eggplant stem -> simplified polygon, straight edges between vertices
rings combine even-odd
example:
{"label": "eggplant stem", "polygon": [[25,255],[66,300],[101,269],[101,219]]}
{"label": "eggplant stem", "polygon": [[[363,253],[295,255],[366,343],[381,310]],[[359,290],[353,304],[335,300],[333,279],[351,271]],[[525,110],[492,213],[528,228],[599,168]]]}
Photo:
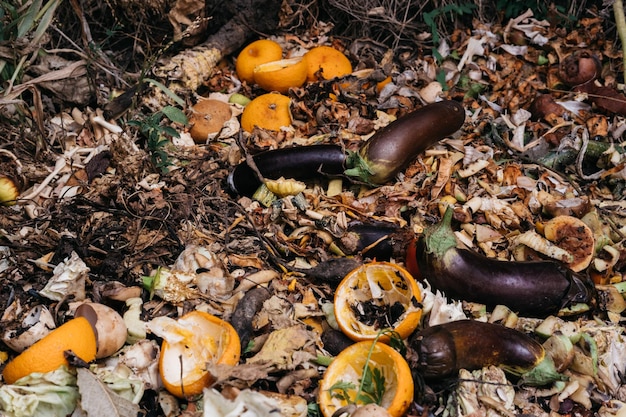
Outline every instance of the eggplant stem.
{"label": "eggplant stem", "polygon": [[[569,379],[566,375],[559,373],[556,369],[553,359],[547,354],[534,368],[527,372],[520,375],[523,384],[531,386],[541,386],[558,381],[565,381]],[[509,372],[515,374],[519,375],[519,373],[512,372],[509,368]]]}
{"label": "eggplant stem", "polygon": [[429,253],[433,253],[438,257],[442,257],[448,250],[457,247],[457,241],[451,225],[454,210],[452,206],[448,206],[440,223],[430,227],[426,232],[425,239],[426,251]]}
{"label": "eggplant stem", "polygon": [[375,173],[373,171],[365,159],[361,156],[359,152],[351,151],[347,150],[346,165],[348,168],[344,171],[344,175],[351,177],[356,177],[360,180],[370,185],[374,185],[370,180],[371,176]]}

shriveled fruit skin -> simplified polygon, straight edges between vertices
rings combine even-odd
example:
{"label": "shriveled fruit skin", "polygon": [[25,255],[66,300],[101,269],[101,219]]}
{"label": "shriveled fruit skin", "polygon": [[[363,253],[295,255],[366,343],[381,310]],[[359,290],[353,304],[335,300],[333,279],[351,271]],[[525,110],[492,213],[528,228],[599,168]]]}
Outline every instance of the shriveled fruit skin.
{"label": "shriveled fruit skin", "polygon": [[241,350],[244,351],[252,337],[254,331],[253,320],[258,311],[262,308],[263,304],[271,295],[267,289],[262,287],[256,287],[246,292],[242,298],[238,303],[231,317],[230,322],[239,336],[241,345]]}
{"label": "shriveled fruit skin", "polygon": [[595,250],[595,239],[592,230],[581,220],[575,217],[566,215],[561,215],[553,218],[544,224],[544,234],[547,239],[553,242],[559,247],[566,250],[573,255],[573,260],[568,263],[568,267],[574,271],[579,272],[587,268],[591,262],[593,258]]}

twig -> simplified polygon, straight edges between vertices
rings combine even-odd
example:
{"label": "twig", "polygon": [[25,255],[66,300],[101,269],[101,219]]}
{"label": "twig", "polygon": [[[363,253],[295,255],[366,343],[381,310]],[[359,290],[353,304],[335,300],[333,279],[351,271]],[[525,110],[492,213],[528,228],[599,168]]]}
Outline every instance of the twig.
{"label": "twig", "polygon": [[624,82],[626,82],[626,18],[624,12],[623,0],[614,0],[613,7],[614,15],[617,31],[619,35],[621,41],[622,47],[623,60]]}
{"label": "twig", "polygon": [[265,179],[260,171],[257,166],[252,155],[248,152],[247,148],[243,139],[243,134],[241,130],[237,138],[237,142],[240,148],[245,156],[246,162],[255,174],[257,178],[261,183],[265,183]]}

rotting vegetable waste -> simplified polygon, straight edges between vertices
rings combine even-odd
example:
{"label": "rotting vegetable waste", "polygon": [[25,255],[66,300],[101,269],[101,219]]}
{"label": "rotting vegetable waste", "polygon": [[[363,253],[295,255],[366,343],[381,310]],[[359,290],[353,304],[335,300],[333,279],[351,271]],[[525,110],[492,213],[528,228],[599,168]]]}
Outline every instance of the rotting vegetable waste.
{"label": "rotting vegetable waste", "polygon": [[499,324],[470,320],[458,320],[429,327],[414,333],[409,339],[409,346],[417,355],[417,360],[411,364],[413,369],[420,373],[425,379],[437,379],[457,376],[460,369],[475,370],[490,366],[498,366],[508,373],[519,377],[524,384],[539,386],[566,379],[564,375],[557,372],[551,356],[547,355],[543,346],[530,336],[522,332]]}
{"label": "rotting vegetable waste", "polygon": [[421,153],[440,140],[454,133],[462,127],[466,116],[462,104],[453,100],[444,100],[420,108],[396,120],[377,132],[355,152],[345,151],[340,145],[319,145],[296,148],[284,148],[262,152],[252,157],[256,170],[245,161],[236,166],[228,178],[228,185],[234,193],[251,196],[261,184],[260,174],[263,178],[276,179],[283,177],[304,180],[322,176],[335,176],[346,175],[355,181],[379,186],[389,181]]}
{"label": "rotting vegetable waste", "polygon": [[531,261],[503,261],[488,257],[470,249],[457,247],[457,242],[451,226],[454,208],[448,207],[441,222],[427,230],[417,241],[413,251],[407,253],[407,264],[418,264],[419,274],[431,284],[433,288],[441,291],[450,298],[481,303],[491,308],[499,304],[505,305],[517,313],[525,316],[542,318],[578,304],[591,304],[595,296],[595,291],[593,283],[589,276],[583,273],[575,273],[556,261],[549,260]]}

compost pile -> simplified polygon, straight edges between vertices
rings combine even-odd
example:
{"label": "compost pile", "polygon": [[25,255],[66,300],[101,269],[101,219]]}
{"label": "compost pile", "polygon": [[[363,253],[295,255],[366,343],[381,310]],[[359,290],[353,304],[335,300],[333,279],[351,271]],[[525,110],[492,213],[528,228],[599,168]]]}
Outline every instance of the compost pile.
{"label": "compost pile", "polygon": [[[361,10],[342,1],[330,2],[327,16],[312,4],[266,2],[240,15],[215,14],[194,2],[158,3],[145,8],[121,2],[108,5],[124,16],[52,1],[41,9],[30,3],[6,13],[5,40],[0,43],[3,87],[0,99],[0,359],[4,370],[0,393],[0,415],[292,416],[345,415],[409,416],[626,415],[626,338],[623,327],[626,214],[626,187],[624,63],[611,6],[590,6],[574,17],[563,9],[490,11],[463,6],[413,10],[399,22],[382,6]],[[251,74],[246,49],[259,39],[261,55],[275,53],[277,64]],[[119,22],[137,14],[134,37],[99,25],[112,15]],[[407,142],[416,137],[424,143],[415,147]],[[548,372],[534,369],[547,362]]]}

